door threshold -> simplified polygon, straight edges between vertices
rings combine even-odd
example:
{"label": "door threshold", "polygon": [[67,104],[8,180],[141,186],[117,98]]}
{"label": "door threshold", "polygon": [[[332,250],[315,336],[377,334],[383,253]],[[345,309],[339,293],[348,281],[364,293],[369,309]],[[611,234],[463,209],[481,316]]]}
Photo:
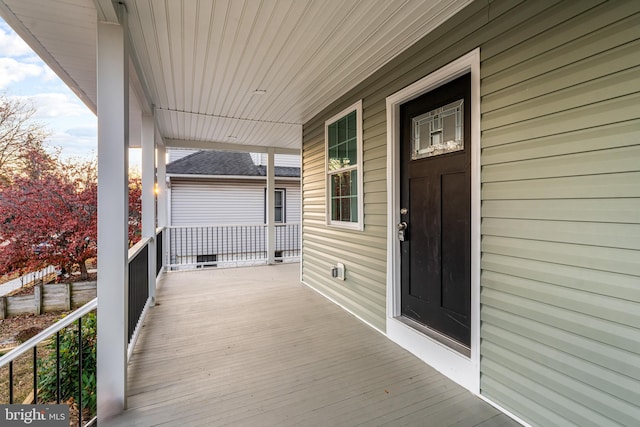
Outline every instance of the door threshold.
{"label": "door threshold", "polygon": [[397,316],[395,319],[425,335],[429,338],[438,342],[446,346],[469,359],[471,356],[471,351],[470,347],[450,338],[435,330],[414,320],[404,316]]}

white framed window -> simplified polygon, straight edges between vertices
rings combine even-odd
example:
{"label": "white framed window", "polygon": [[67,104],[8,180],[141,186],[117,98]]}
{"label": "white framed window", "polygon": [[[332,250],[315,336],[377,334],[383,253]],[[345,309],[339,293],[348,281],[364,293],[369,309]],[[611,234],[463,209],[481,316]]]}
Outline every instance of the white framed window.
{"label": "white framed window", "polygon": [[[274,190],[274,223],[286,223],[286,189],[282,188],[278,188]],[[266,215],[267,204],[267,200],[266,187],[264,190],[264,224],[267,220]]]}
{"label": "white framed window", "polygon": [[326,177],[327,225],[363,230],[363,195],[362,172],[362,99],[331,118],[325,122]]}

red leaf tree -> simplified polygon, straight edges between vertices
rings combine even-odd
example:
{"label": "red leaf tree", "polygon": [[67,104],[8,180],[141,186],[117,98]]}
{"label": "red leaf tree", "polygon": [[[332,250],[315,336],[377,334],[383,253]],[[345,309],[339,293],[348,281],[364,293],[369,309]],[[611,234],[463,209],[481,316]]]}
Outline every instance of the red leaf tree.
{"label": "red leaf tree", "polygon": [[137,175],[132,175],[129,179],[129,208],[128,231],[129,247],[131,247],[141,239],[141,230],[142,216],[141,214],[142,208],[141,204],[142,188],[141,178]]}
{"label": "red leaf tree", "polygon": [[28,154],[30,167],[25,169],[25,173],[15,177],[12,184],[0,190],[0,234],[3,242],[0,247],[0,272],[5,273],[13,271],[32,271],[50,265],[58,265],[68,270],[73,266],[78,266],[82,279],[87,277],[86,261],[96,256],[97,248],[97,189],[95,162],[72,162],[62,163],[56,158],[41,151],[33,151]]}

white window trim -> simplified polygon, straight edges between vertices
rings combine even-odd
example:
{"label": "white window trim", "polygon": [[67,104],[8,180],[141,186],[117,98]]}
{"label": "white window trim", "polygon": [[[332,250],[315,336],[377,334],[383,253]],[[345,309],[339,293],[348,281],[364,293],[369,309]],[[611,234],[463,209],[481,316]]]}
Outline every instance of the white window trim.
{"label": "white window trim", "polygon": [[[274,198],[274,224],[286,224],[287,205],[286,202],[286,187],[276,187],[274,190],[274,195],[277,191],[282,193],[282,221],[275,221],[275,195]],[[264,224],[268,223],[267,222],[267,189],[265,186],[264,191],[264,210],[263,208]]]}
{"label": "white window trim", "polygon": [[[387,167],[388,171],[387,192],[388,217],[387,254],[387,310],[386,333],[390,339],[417,356],[454,381],[476,394],[480,393],[480,196],[480,49],[478,48],[437,70],[411,85],[386,98],[387,124]],[[400,245],[396,233],[396,226],[400,221],[399,202],[400,168],[400,106],[405,103],[468,72],[471,72],[471,137],[474,142],[471,153],[471,343],[471,356],[467,357],[459,353],[400,321],[401,277]]]}
{"label": "white window trim", "polygon": [[[326,224],[329,226],[349,229],[353,229],[361,231],[364,229],[364,206],[362,158],[363,152],[362,112],[362,100],[360,100],[333,116],[325,122],[325,186],[326,208]],[[357,188],[358,222],[336,221],[331,220],[331,194],[330,173],[328,165],[329,154],[328,143],[328,127],[339,119],[354,111],[356,111],[356,126],[357,148],[357,162],[355,166],[341,169],[342,172],[357,169],[357,177],[358,181]],[[331,174],[336,173],[336,171],[331,171]]]}

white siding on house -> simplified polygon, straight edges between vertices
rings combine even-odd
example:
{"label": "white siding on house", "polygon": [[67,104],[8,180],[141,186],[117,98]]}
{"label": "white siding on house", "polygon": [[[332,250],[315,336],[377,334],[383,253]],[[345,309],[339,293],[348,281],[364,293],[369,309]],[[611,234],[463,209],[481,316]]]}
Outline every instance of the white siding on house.
{"label": "white siding on house", "polygon": [[188,149],[171,148],[167,150],[168,154],[168,159],[167,163],[170,163],[197,152],[201,150],[189,149]]}
{"label": "white siding on house", "polygon": [[[171,225],[182,226],[237,224],[260,224],[264,222],[264,194],[266,183],[260,180],[191,180],[172,178],[171,183]],[[276,188],[284,188],[286,192],[286,217],[288,223],[300,223],[300,191],[298,182],[276,180]]]}
{"label": "white siding on house", "polygon": [[[300,167],[300,163],[301,159],[300,155],[279,154],[275,154],[274,159],[275,166],[282,167]],[[267,153],[251,153],[251,157],[256,165],[267,165]]]}

